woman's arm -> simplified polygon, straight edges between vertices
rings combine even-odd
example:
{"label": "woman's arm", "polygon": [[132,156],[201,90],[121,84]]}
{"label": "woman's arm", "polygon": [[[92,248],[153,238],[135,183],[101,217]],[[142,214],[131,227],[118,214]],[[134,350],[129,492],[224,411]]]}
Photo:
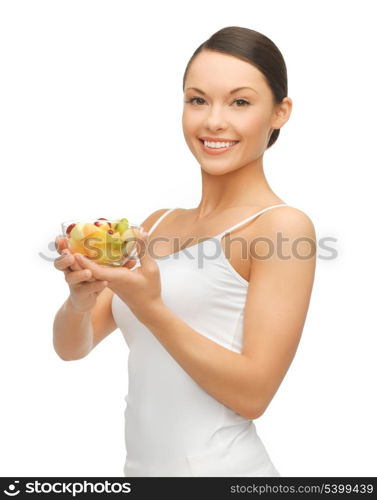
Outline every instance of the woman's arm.
{"label": "woman's arm", "polygon": [[[253,252],[249,287],[245,306],[243,351],[239,354],[220,345],[195,331],[163,304],[143,321],[157,339],[188,374],[206,391],[219,401],[244,417],[254,419],[262,415],[282,381],[294,357],[304,325],[309,304],[315,271],[316,251],[315,231],[311,221],[303,212],[290,207],[279,213],[267,212],[258,226],[258,237],[268,238],[271,242],[269,246],[261,242],[252,247]],[[263,258],[272,247],[275,251],[269,259]],[[279,244],[276,239],[279,232],[283,241]],[[300,244],[298,238],[304,238]]]}
{"label": "woman's arm", "polygon": [[80,359],[88,354],[90,351],[93,340],[93,330],[90,311],[84,312],[77,311],[72,305],[70,297],[68,297],[55,316],[53,326],[53,347],[61,359],[67,361]]}

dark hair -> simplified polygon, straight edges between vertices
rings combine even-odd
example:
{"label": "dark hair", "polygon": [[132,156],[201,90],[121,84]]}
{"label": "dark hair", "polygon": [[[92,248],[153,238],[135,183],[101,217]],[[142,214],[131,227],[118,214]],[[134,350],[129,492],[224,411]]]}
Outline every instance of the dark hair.
{"label": "dark hair", "polygon": [[[287,72],[285,61],[278,47],[266,36],[254,30],[236,26],[230,26],[219,30],[197,48],[191,57],[186,67],[183,78],[183,90],[188,71],[195,57],[204,50],[211,50],[234,56],[248,62],[257,68],[263,75],[273,94],[275,103],[279,104],[288,93]],[[267,148],[268,148],[276,141],[280,133],[280,129],[275,129],[272,133]]]}

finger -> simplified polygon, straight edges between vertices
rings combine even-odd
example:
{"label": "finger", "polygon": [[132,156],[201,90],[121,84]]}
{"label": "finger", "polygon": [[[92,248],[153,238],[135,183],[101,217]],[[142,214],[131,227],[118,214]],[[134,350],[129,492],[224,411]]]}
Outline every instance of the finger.
{"label": "finger", "polygon": [[85,293],[94,293],[98,295],[98,294],[108,286],[108,282],[106,281],[96,281],[92,283],[84,283],[83,286],[84,290],[85,288]]}
{"label": "finger", "polygon": [[104,267],[100,266],[93,261],[80,254],[74,253],[75,258],[83,268],[89,269],[94,277],[98,280],[104,280],[111,281],[111,279],[117,277],[119,271],[112,269],[108,267]]}
{"label": "finger", "polygon": [[90,270],[83,269],[85,270],[75,271],[66,274],[65,278],[68,284],[72,285],[83,282],[88,280],[93,277]]}
{"label": "finger", "polygon": [[[84,267],[80,265],[75,257],[76,254],[75,254],[71,256],[73,257],[73,263],[70,267],[70,268],[72,271],[76,271],[84,269]],[[68,252],[69,252],[69,250],[65,250]]]}
{"label": "finger", "polygon": [[69,272],[76,271],[83,269],[76,261],[72,254],[71,253],[68,249],[64,249],[62,252],[61,256],[55,259],[54,264],[54,265],[58,270],[62,270],[65,274]]}
{"label": "finger", "polygon": [[63,270],[67,268],[72,264],[74,263],[74,258],[71,254],[66,251],[63,251],[63,252],[59,257],[55,259],[54,264],[55,267],[60,270]]}
{"label": "finger", "polygon": [[142,232],[140,235],[140,241],[138,241],[138,254],[140,263],[143,268],[149,270],[154,270],[157,265],[155,261],[152,257],[149,252],[148,245],[148,233]]}
{"label": "finger", "polygon": [[[68,241],[66,237],[57,236],[55,240],[55,246],[57,250],[61,255],[63,258],[64,254],[68,254],[72,255],[72,254],[69,249],[68,245]],[[77,263],[78,262],[74,260],[70,262],[72,264],[70,268],[73,271],[80,270],[83,268]],[[59,266],[58,269],[62,269]]]}
{"label": "finger", "polygon": [[59,236],[57,236],[55,240],[55,247],[58,252],[59,253],[61,254],[63,249],[68,248],[68,243],[66,238]]}

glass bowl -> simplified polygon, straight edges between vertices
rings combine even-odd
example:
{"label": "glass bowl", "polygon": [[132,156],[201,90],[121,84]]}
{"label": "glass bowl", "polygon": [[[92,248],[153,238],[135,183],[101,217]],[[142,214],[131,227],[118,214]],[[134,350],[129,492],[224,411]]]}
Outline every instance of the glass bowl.
{"label": "glass bowl", "polygon": [[137,253],[136,242],[141,240],[140,235],[143,231],[143,227],[129,221],[125,218],[119,219],[111,219],[99,218],[101,219],[83,220],[69,220],[61,223],[63,237],[66,238],[69,250],[73,253],[79,253],[84,255],[98,264],[103,266],[120,267],[124,265],[131,257],[136,258]]}

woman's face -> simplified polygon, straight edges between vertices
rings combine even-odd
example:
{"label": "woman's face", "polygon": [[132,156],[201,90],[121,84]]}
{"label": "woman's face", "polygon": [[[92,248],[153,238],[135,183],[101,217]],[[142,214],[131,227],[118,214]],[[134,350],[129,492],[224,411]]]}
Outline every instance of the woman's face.
{"label": "woman's face", "polygon": [[[279,107],[274,104],[272,92],[260,71],[251,64],[233,56],[212,51],[204,50],[195,57],[186,76],[184,92],[184,104],[182,120],[184,136],[189,148],[200,164],[202,168],[212,174],[220,174],[237,169],[250,163],[261,156],[266,149],[273,128],[280,128],[288,119],[287,113],[278,113]],[[217,142],[228,142],[237,141],[234,145],[226,143],[225,148],[217,149]],[[210,144],[203,143],[203,138],[209,139]]]}

